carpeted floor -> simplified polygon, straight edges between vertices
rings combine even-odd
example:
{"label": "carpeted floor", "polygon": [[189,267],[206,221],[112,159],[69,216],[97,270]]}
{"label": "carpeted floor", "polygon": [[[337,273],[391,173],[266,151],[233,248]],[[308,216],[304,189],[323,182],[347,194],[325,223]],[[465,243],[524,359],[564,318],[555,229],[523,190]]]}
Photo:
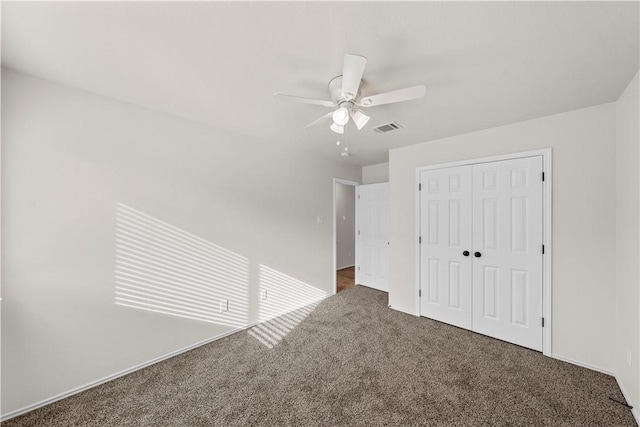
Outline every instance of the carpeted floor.
{"label": "carpeted floor", "polygon": [[387,309],[387,293],[357,286],[330,297],[311,310],[291,315],[298,323],[283,320],[271,326],[290,325],[291,331],[268,346],[246,331],[228,337],[6,422],[2,426],[256,426],[502,426],[635,426],[629,410],[609,400],[609,396],[624,399],[612,377],[552,359],[526,349],[423,318],[418,318]]}

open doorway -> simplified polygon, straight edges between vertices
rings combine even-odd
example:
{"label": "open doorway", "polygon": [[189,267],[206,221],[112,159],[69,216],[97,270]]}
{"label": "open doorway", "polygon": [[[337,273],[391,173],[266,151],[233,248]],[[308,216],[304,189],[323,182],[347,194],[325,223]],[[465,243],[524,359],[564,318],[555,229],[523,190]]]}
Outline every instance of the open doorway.
{"label": "open doorway", "polygon": [[356,242],[356,187],[360,183],[338,179],[334,179],[334,292],[340,292],[355,286]]}

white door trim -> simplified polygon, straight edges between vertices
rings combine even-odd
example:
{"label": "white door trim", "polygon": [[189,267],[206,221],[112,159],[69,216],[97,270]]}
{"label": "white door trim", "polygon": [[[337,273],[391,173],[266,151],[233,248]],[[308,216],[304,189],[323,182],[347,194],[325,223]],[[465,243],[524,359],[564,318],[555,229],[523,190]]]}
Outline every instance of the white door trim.
{"label": "white door trim", "polygon": [[[333,227],[333,260],[332,264],[333,290],[333,294],[337,294],[337,279],[336,275],[337,267],[337,231],[336,216],[337,212],[336,199],[336,184],[342,184],[356,187],[362,184],[360,182],[347,180],[338,178],[333,178],[333,217],[332,221]],[[358,228],[358,207],[354,199],[355,207],[355,217],[354,240],[356,236],[356,231]],[[355,246],[354,259],[358,260],[358,249],[357,244]]]}
{"label": "white door trim", "polygon": [[492,162],[536,156],[542,156],[544,178],[543,185],[543,242],[545,250],[543,256],[543,314],[545,321],[543,332],[543,353],[546,357],[552,355],[551,345],[552,341],[552,224],[552,148],[493,156],[425,166],[416,168],[415,173],[415,240],[415,289],[416,313],[420,317],[420,246],[419,242],[420,218],[420,192],[418,187],[420,183],[420,175],[422,171]]}

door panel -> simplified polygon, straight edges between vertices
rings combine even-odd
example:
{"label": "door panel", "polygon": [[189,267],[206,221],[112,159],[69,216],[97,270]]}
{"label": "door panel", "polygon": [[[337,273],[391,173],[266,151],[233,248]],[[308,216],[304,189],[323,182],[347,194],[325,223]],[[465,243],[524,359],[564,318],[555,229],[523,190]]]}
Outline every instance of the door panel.
{"label": "door panel", "polygon": [[473,165],[473,248],[482,255],[473,259],[473,330],[477,332],[537,350],[542,350],[542,180],[542,156]]}
{"label": "door panel", "polygon": [[427,171],[421,173],[420,182],[424,189],[421,193],[421,228],[420,233],[422,240],[420,255],[421,273],[420,277],[422,294],[421,301],[421,315],[458,326],[470,329],[472,302],[471,297],[472,261],[471,257],[462,255],[464,250],[471,251],[471,228],[472,224],[471,211],[472,196],[471,167],[460,167]]}
{"label": "door panel", "polygon": [[365,185],[357,187],[358,236],[357,234],[358,254],[356,277],[356,283],[384,291],[388,291],[389,261],[389,251],[388,247],[389,237],[389,196],[388,183]]}

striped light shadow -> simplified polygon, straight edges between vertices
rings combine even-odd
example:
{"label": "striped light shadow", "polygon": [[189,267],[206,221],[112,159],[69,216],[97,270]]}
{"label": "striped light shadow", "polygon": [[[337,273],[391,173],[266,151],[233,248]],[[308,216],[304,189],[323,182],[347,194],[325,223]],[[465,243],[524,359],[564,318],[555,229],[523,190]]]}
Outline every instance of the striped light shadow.
{"label": "striped light shadow", "polygon": [[[248,295],[249,267],[248,259],[208,241],[118,202],[116,209],[116,234],[115,255],[116,259],[115,304],[135,309],[234,327],[244,326],[248,323],[249,301]],[[228,301],[228,311],[220,312],[221,301]]]}
{"label": "striped light shadow", "polygon": [[253,327],[248,330],[248,334],[270,349],[274,347],[279,343],[313,311],[320,302],[318,301],[294,311],[268,320]]}
{"label": "striped light shadow", "polygon": [[[326,297],[327,293],[315,287],[264,265],[260,265],[259,280],[260,294],[261,296],[259,308],[259,320],[262,322],[290,313],[292,317],[297,315],[297,310],[310,304],[320,301]],[[266,291],[266,299],[261,298]]]}

